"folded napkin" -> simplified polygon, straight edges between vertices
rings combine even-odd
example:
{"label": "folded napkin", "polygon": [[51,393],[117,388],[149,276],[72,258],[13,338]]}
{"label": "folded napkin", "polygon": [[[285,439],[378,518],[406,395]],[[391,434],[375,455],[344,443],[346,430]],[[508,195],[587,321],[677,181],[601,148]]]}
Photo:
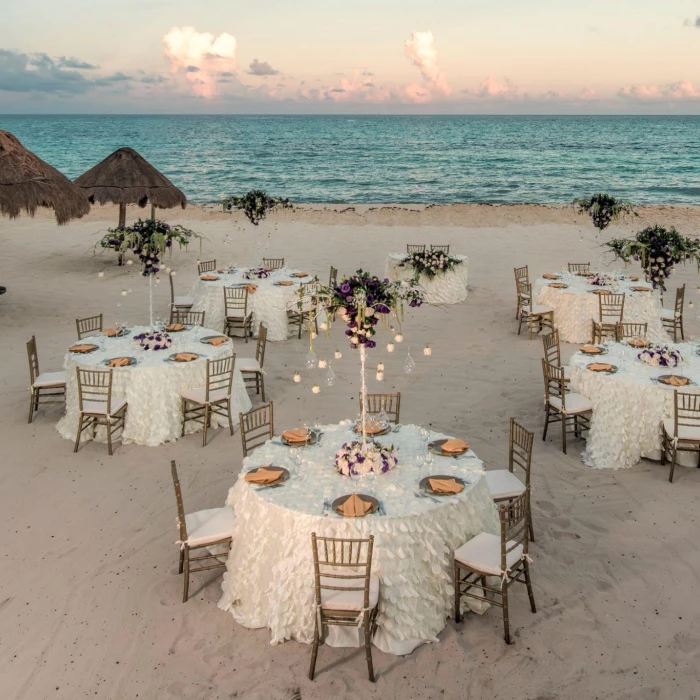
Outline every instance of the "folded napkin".
{"label": "folded napkin", "polygon": [[272,467],[260,467],[254,472],[247,473],[244,477],[245,481],[249,483],[268,484],[273,483],[279,480],[283,473],[283,469]]}
{"label": "folded napkin", "polygon": [[345,517],[361,517],[367,514],[372,508],[372,503],[364,500],[356,494],[352,494],[344,503],[336,509]]}
{"label": "folded napkin", "polygon": [[193,353],[182,352],[184,353],[177,353],[174,359],[179,362],[189,362],[197,359],[198,355]]}
{"label": "folded napkin", "polygon": [[439,494],[457,494],[463,491],[464,485],[459,483],[453,478],[446,479],[430,478],[429,477],[428,482],[432,491]]}
{"label": "folded napkin", "polygon": [[608,295],[612,293],[608,290],[603,289],[599,289],[592,292],[595,294],[600,295]]}
{"label": "folded napkin", "polygon": [[304,272],[296,272],[298,273],[293,273],[291,276],[298,278],[306,277],[309,276],[308,273]]}
{"label": "folded napkin", "polygon": [[649,342],[643,339],[632,339],[628,341],[628,345],[632,347],[641,348],[647,347],[649,344]]}
{"label": "folded napkin", "polygon": [[[387,426],[383,424],[379,421],[375,419],[367,419],[365,425],[365,429],[366,433],[371,435],[379,433],[385,430]],[[359,433],[362,432],[362,428],[361,421],[358,421],[355,426],[355,431]]]}
{"label": "folded napkin", "polygon": [[202,342],[218,347],[226,343],[229,339],[223,336],[216,337],[212,337]]}
{"label": "folded napkin", "polygon": [[255,284],[246,284],[245,287],[250,295],[255,293],[257,289],[257,285]]}
{"label": "folded napkin", "polygon": [[89,344],[79,344],[68,347],[70,352],[77,353],[85,353],[90,352],[94,350],[96,346]]}
{"label": "folded napkin", "polygon": [[448,440],[442,444],[441,449],[444,453],[453,454],[461,453],[469,449],[469,445],[464,441],[460,439],[453,438]]}
{"label": "folded napkin", "polygon": [[294,283],[292,281],[288,280],[280,280],[282,281],[278,281],[277,284],[279,286],[292,286]]}
{"label": "folded napkin", "polygon": [[595,276],[595,273],[589,272],[580,271],[575,273],[578,276],[586,277],[590,277]]}
{"label": "folded napkin", "polygon": [[127,366],[131,364],[131,360],[126,357],[121,357],[117,358],[109,359],[108,366],[113,368],[116,367],[122,367]]}
{"label": "folded napkin", "polygon": [[219,279],[218,275],[214,275],[208,274],[209,275],[204,275],[200,277],[200,280],[205,281],[215,281]]}
{"label": "folded napkin", "polygon": [[554,280],[559,279],[559,275],[551,273],[545,273],[541,276],[545,279],[547,279]]}
{"label": "folded napkin", "polygon": [[225,272],[226,271],[222,268],[217,268],[217,272],[221,274]]}
{"label": "folded napkin", "polygon": [[294,430],[287,430],[282,433],[282,437],[289,443],[303,443],[308,442],[310,438],[310,432],[304,429],[296,429]]}
{"label": "folded napkin", "polygon": [[632,281],[638,281],[639,279],[639,277],[637,276],[631,276],[630,279]]}
{"label": "folded napkin", "polygon": [[185,325],[178,323],[174,323],[167,326],[166,326],[165,330],[171,332],[176,332],[181,331],[185,329]]}
{"label": "folded napkin", "polygon": [[568,287],[567,286],[567,285],[563,283],[559,282],[553,282],[548,284],[549,287],[559,289]]}
{"label": "folded napkin", "polygon": [[108,337],[114,337],[118,336],[122,332],[121,328],[117,327],[112,327],[114,328],[110,328],[103,330],[103,335],[107,336]]}
{"label": "folded napkin", "polygon": [[590,344],[582,346],[581,351],[590,354],[600,354],[603,352],[602,348]]}
{"label": "folded napkin", "polygon": [[680,376],[671,375],[670,377],[665,378],[658,380],[664,383],[673,386],[677,387],[681,387],[687,385],[690,381],[688,378]]}
{"label": "folded napkin", "polygon": [[588,364],[587,369],[596,372],[604,372],[609,371],[613,369],[612,365],[604,363],[593,363],[589,365]]}
{"label": "folded napkin", "polygon": [[651,291],[651,288],[643,286],[635,286],[631,288],[633,291],[642,292],[646,292]]}

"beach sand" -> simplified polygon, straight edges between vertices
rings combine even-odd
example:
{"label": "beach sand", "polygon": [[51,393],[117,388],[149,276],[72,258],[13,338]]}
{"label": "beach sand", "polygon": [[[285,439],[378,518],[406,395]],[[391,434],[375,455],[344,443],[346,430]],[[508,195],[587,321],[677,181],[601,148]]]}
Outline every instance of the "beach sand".
{"label": "beach sand", "polygon": [[[166,220],[195,228],[206,236],[200,258],[248,264],[268,253],[326,279],[331,263],[347,274],[361,268],[383,275],[386,255],[411,243],[447,243],[469,257],[469,300],[457,306],[419,309],[406,317],[405,342],[392,357],[380,346],[372,357],[387,363],[383,390],[402,391],[402,419],[466,437],[489,468],[506,468],[509,416],[536,432],[533,460],[533,516],[537,541],[531,548],[537,615],[530,612],[524,587],[511,588],[512,647],[503,643],[501,610],[493,608],[482,616],[469,614],[459,626],[448,620],[439,640],[402,659],[373,650],[377,684],[367,682],[363,649],[320,648],[316,681],[307,680],[310,647],[293,641],[271,647],[268,629],[246,630],[215,606],[221,593],[221,572],[192,575],[189,603],[181,604],[182,578],[177,575],[176,512],[168,461],[177,459],[187,511],[222,505],[241,465],[240,438],[218,429],[204,450],[197,435],[157,448],[118,445],[111,459],[102,444],[86,443],[76,455],[55,430],[61,407],[41,408],[32,426],[27,424],[28,376],[25,342],[36,333],[42,369],[58,369],[75,334],[75,318],[102,312],[111,321],[147,322],[148,286],[134,267],[117,267],[112,253],[93,257],[92,244],[118,218],[114,207],[96,207],[86,219],[58,228],[48,212],[14,221],[0,219],[0,283],[9,289],[0,299],[0,434],[1,456],[0,684],[3,700],[165,698],[287,700],[336,698],[484,698],[674,700],[699,697],[700,655],[700,573],[698,501],[700,470],[679,468],[674,485],[667,482],[667,468],[646,461],[626,471],[590,470],[578,458],[583,443],[570,439],[568,456],[561,453],[558,430],[542,443],[542,341],[517,336],[513,267],[529,263],[531,276],[560,269],[568,261],[597,261],[599,252],[591,223],[567,207],[455,205],[428,207],[303,207],[275,214],[257,228],[232,215],[197,207],[163,213]],[[330,342],[319,339],[319,357],[341,346],[345,357],[332,365],[339,377],[336,386],[313,397],[303,363],[307,343],[295,340],[267,345],[266,383],[279,430],[306,418],[332,422],[357,414],[358,363],[337,327]],[[627,234],[651,223],[674,225],[687,236],[700,232],[700,210],[686,207],[644,207],[634,222],[610,228],[610,234]],[[172,255],[176,289],[184,294],[196,278],[197,244]],[[697,271],[689,265],[672,277],[667,306],[677,285],[688,283],[688,300],[696,300]],[[167,280],[155,292],[159,312],[168,308]],[[409,345],[418,368],[409,376],[401,369]],[[685,305],[689,332],[699,333],[695,312]],[[291,382],[296,369],[305,372],[302,385]],[[434,348],[432,358],[420,353],[426,341]],[[127,220],[149,212],[130,208]],[[564,345],[565,361],[575,349]],[[269,236],[269,249],[258,247]]]}

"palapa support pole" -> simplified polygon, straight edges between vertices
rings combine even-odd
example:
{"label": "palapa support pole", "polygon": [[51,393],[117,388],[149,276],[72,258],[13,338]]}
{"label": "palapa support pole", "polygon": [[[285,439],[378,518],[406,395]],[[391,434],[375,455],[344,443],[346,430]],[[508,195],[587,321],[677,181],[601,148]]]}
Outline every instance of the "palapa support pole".
{"label": "palapa support pole", "polygon": [[[125,228],[126,218],[126,203],[120,203],[119,208],[119,228],[123,230]],[[124,263],[124,252],[120,250],[118,256],[118,265],[122,266]]]}
{"label": "palapa support pole", "polygon": [[151,202],[151,220],[154,221],[155,221],[155,207]]}

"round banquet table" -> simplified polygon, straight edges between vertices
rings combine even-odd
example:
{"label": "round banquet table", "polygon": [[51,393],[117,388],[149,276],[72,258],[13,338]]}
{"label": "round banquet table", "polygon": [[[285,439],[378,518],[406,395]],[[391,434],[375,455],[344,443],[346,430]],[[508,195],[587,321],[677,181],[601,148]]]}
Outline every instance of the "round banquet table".
{"label": "round banquet table", "polygon": [[[231,272],[219,272],[207,273],[217,276],[218,280],[208,281],[197,280],[190,293],[194,300],[193,311],[205,311],[205,325],[223,331],[225,318],[224,287],[249,284],[257,285],[255,292],[248,295],[248,310],[253,314],[253,332],[256,336],[260,321],[266,326],[268,332],[267,341],[283,341],[288,339],[288,326],[287,309],[297,296],[300,283],[311,281],[311,275],[301,278],[290,277],[299,271],[284,267],[270,272],[267,278],[245,278],[248,268],[231,269]],[[293,281],[292,286],[276,286],[279,281]]]}
{"label": "round banquet table", "polygon": [[[700,393],[700,359],[689,344],[666,344],[678,349],[684,360],[675,368],[652,367],[637,358],[640,350],[621,343],[609,343],[607,354],[594,357],[578,352],[570,359],[571,390],[579,393],[590,399],[593,404],[591,427],[586,439],[586,447],[582,455],[584,463],[593,468],[629,468],[638,463],[642,457],[658,460],[661,456],[661,424],[664,418],[673,418],[673,399],[674,387],[656,382],[656,378],[667,373],[689,377],[693,383],[679,390],[689,393]],[[605,362],[618,367],[617,373],[607,374],[588,370],[586,366],[594,362]],[[678,452],[678,464],[697,467],[697,454]]]}
{"label": "round banquet table", "polygon": [[[422,643],[434,641],[453,612],[453,551],[480,532],[499,533],[498,514],[487,487],[482,463],[471,450],[459,458],[435,456],[431,466],[417,466],[425,446],[418,426],[406,425],[376,441],[398,449],[399,464],[390,472],[378,475],[370,484],[365,476],[358,484],[334,471],[334,455],[343,443],[356,439],[351,420],[334,425],[323,426],[321,444],[300,448],[287,448],[277,438],[264,444],[243,462],[243,472],[228,494],[227,504],[234,509],[235,525],[219,608],[230,611],[235,620],[249,628],[269,627],[273,644],[292,638],[304,643],[312,643],[314,628],[314,579],[311,534],[341,538],[364,538],[374,534],[372,572],[380,578],[378,628],[373,641],[384,652],[408,655]],[[352,492],[373,495],[382,503],[384,514],[375,513],[361,518],[344,518],[323,505]],[[271,464],[287,467],[293,476],[279,488],[258,487],[247,484],[242,475],[252,467]],[[429,496],[419,489],[419,479],[431,474],[458,476],[466,482],[465,489],[456,496]],[[360,646],[358,629],[330,627],[326,643],[336,646]],[[300,450],[303,460],[299,467],[290,460],[292,449]],[[482,613],[489,605],[471,600],[468,607]],[[429,440],[447,436],[431,432]]]}
{"label": "round banquet table", "polygon": [[[122,442],[150,446],[156,446],[180,437],[182,424],[181,393],[186,390],[206,386],[206,358],[220,359],[233,353],[232,340],[218,347],[200,342],[203,337],[222,334],[196,326],[180,332],[169,333],[173,341],[170,349],[155,351],[144,351],[132,336],[148,331],[148,327],[133,327],[125,337],[111,338],[99,335],[84,338],[79,342],[99,345],[99,349],[88,354],[67,353],[63,364],[67,372],[66,413],[56,426],[60,436],[75,441],[79,417],[77,367],[88,369],[106,369],[105,360],[121,356],[135,357],[137,365],[113,369],[112,395],[126,397],[128,404],[122,438]],[[231,413],[246,412],[252,407],[240,371],[235,368],[231,396]],[[187,351],[199,354],[200,358],[188,363],[169,362],[167,358],[174,353]],[[201,423],[188,421],[185,432],[190,433],[203,429]],[[227,422],[223,417],[212,415],[212,428]],[[97,441],[106,441],[105,428],[99,427],[96,434]],[[82,440],[91,439],[91,431],[84,431]]]}
{"label": "round banquet table", "polygon": [[[599,319],[599,296],[593,292],[604,288],[614,293],[625,293],[625,299],[623,321],[633,323],[648,323],[648,339],[654,341],[666,341],[670,338],[662,325],[660,317],[661,306],[658,292],[653,291],[641,292],[632,291],[631,287],[640,286],[651,289],[651,285],[643,281],[632,281],[628,279],[619,279],[616,292],[611,286],[601,287],[589,284],[586,277],[561,272],[559,281],[540,278],[534,284],[533,292],[536,303],[554,308],[554,326],[559,329],[561,341],[578,344],[590,342],[592,334],[592,319]],[[562,283],[569,285],[564,289],[559,289],[548,285]]]}
{"label": "round banquet table", "polygon": [[[432,280],[424,274],[420,275],[418,281],[425,293],[425,302],[431,304],[454,304],[464,301],[467,297],[468,273],[468,257],[463,255],[451,255],[462,262],[449,271],[437,274]],[[386,259],[385,276],[392,281],[413,279],[415,274],[412,267],[402,264],[408,255],[399,253],[390,253]]]}

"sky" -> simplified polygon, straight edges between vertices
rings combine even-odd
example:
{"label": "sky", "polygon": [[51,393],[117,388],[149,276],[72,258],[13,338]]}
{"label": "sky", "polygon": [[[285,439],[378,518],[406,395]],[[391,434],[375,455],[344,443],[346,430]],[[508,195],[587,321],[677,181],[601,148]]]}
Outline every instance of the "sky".
{"label": "sky", "polygon": [[293,0],[258,0],[244,3],[237,0],[28,0],[0,0],[0,113],[350,114],[700,114],[700,0]]}

